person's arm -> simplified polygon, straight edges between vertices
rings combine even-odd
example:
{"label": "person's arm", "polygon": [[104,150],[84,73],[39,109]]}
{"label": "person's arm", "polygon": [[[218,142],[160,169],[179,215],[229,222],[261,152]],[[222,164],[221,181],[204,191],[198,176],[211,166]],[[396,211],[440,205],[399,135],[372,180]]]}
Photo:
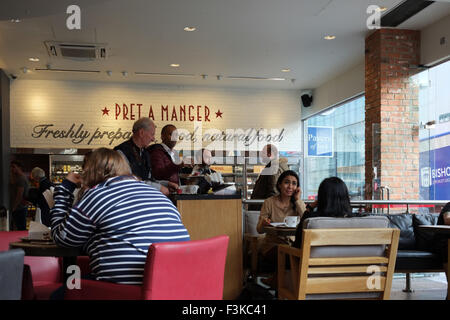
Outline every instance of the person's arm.
{"label": "person's arm", "polygon": [[158,180],[155,182],[167,188],[171,191],[176,191],[179,187],[179,185],[173,182],[166,180]]}
{"label": "person's arm", "polygon": [[151,186],[158,190],[159,190],[162,188],[160,187],[165,185],[161,182],[163,181],[158,181],[144,180],[143,182],[146,184]]}
{"label": "person's arm", "polygon": [[54,242],[65,247],[79,247],[86,243],[95,231],[96,227],[86,214],[88,208],[76,206],[72,208],[73,198],[74,200],[73,192],[77,186],[76,182],[71,176],[72,172],[60,185],[55,188],[54,198],[55,204],[51,212],[51,231]]}
{"label": "person's arm", "polygon": [[269,225],[271,221],[271,214],[267,200],[263,202],[263,204],[261,209],[259,218],[258,223],[256,228],[259,234],[260,233],[265,233],[263,229],[265,225],[266,226]]}
{"label": "person's arm", "polygon": [[169,181],[168,182],[168,186],[167,186],[169,190],[169,191],[174,192],[175,192],[179,189],[179,185],[173,182]]}
{"label": "person's arm", "polygon": [[313,203],[309,204],[306,205],[306,212],[308,212],[312,213],[317,206],[317,201],[316,199]]}
{"label": "person's arm", "polygon": [[162,193],[167,196],[170,194],[168,186],[164,186],[163,183],[165,181],[157,181],[159,182],[149,180],[145,180],[144,183],[147,183],[145,184],[149,185],[158,190]]}
{"label": "person's arm", "polygon": [[302,216],[306,210],[306,206],[304,202],[300,200],[301,192],[301,188],[299,187],[297,187],[293,195],[295,202],[295,209],[296,215],[300,216],[298,217],[302,217]]}

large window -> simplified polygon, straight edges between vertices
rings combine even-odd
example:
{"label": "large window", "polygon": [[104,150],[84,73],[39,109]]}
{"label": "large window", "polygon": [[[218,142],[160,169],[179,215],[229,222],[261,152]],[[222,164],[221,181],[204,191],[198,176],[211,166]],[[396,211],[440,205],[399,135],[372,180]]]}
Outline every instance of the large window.
{"label": "large window", "polygon": [[419,162],[420,199],[429,200],[446,200],[450,199],[450,89],[450,60],[413,76],[412,79],[419,88],[419,139],[420,143],[419,148],[420,155]]}
{"label": "large window", "polygon": [[334,176],[340,177],[346,184],[353,200],[364,199],[365,171],[365,102],[364,95],[350,101],[322,112],[309,118],[304,121],[304,139],[303,198],[312,199],[316,196],[320,182],[327,177]]}

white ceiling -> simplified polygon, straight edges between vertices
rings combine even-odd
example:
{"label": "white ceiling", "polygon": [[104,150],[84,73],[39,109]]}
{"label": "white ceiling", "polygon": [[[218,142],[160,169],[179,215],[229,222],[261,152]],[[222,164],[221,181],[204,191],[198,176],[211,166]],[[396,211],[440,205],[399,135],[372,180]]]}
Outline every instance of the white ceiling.
{"label": "white ceiling", "polygon": [[[362,62],[364,58],[364,39],[370,31],[366,26],[367,15],[366,10],[371,3],[392,8],[402,0],[162,0],[43,0],[37,1],[15,0],[1,0],[0,5],[0,68],[20,79],[52,79],[137,82],[162,84],[297,89],[315,88],[353,66]],[[47,40],[72,42],[107,43],[109,53],[108,60],[84,62],[49,57],[44,44]],[[420,29],[450,13],[450,2],[442,2],[433,4],[400,26],[412,29]],[[66,26],[66,7],[74,2],[81,7],[81,30],[68,30]],[[58,73],[33,70],[37,68],[46,68],[48,63],[53,68],[95,70],[101,70],[100,74]],[[133,72],[170,73],[193,74],[195,77],[173,77],[139,76]],[[280,77],[289,79],[284,81],[250,80],[230,80],[227,76]],[[192,32],[182,31],[185,26],[196,26],[198,31]],[[322,39],[327,34],[335,35],[337,39],[329,41]],[[39,57],[40,62],[29,62],[29,57]],[[170,63],[180,63],[179,69],[170,67]],[[32,71],[24,74],[21,70],[24,66]],[[12,17],[21,19],[20,23],[11,22]],[[280,71],[284,68],[292,69],[287,74]],[[121,71],[128,71],[128,77],[122,77]],[[106,74],[107,70],[113,71],[111,77]],[[216,75],[222,75],[222,80],[218,81]],[[205,79],[201,78],[202,73],[209,76]]]}

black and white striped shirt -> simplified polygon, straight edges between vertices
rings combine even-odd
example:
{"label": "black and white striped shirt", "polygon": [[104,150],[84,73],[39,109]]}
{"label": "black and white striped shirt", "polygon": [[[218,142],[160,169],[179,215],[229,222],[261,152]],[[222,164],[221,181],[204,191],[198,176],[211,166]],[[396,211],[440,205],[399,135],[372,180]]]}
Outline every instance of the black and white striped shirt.
{"label": "black and white striped shirt", "polygon": [[181,221],[180,214],[170,200],[159,191],[152,187],[130,177],[113,177],[87,191],[80,202],[73,207],[73,192],[77,186],[66,179],[60,185],[56,187],[54,196],[55,204],[52,210],[52,237],[57,244],[67,247],[83,247],[90,257],[90,267],[97,280],[107,281],[124,284],[141,284],[147,252],[151,243],[162,242],[184,241],[191,240],[188,233]]}

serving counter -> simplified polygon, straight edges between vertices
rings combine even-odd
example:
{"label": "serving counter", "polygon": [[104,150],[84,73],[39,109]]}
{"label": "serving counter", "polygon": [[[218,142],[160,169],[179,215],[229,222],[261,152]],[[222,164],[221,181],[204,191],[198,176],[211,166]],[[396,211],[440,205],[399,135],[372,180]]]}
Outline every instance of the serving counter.
{"label": "serving counter", "polygon": [[241,294],[243,279],[242,228],[242,202],[240,193],[235,195],[172,195],[171,199],[177,207],[181,215],[182,221],[187,229],[192,240],[197,240],[204,239],[220,235],[229,235],[229,242],[225,270],[223,298],[229,300],[236,299]]}

